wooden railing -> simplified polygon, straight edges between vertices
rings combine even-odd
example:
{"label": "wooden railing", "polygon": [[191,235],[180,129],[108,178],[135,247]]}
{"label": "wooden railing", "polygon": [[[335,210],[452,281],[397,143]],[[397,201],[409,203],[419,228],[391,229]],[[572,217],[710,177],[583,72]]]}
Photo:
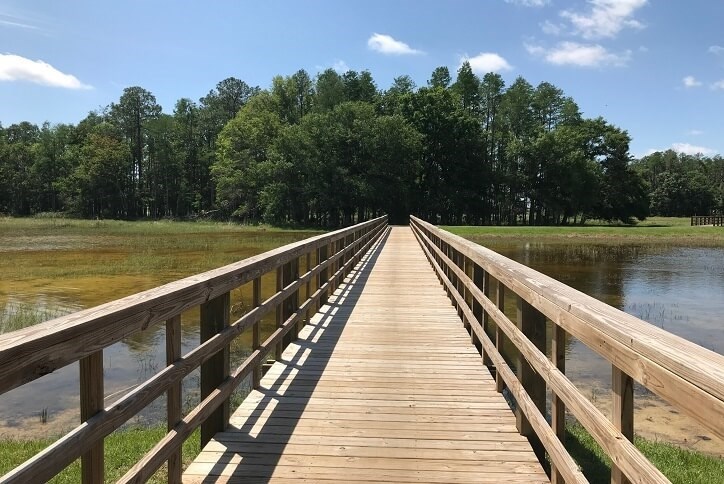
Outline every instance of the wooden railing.
{"label": "wooden railing", "polygon": [[[298,324],[317,310],[364,254],[386,231],[387,217],[382,217],[348,228],[306,239],[235,263],[32,327],[0,336],[0,394],[70,364],[79,361],[81,424],[35,456],[3,476],[0,481],[23,483],[45,482],[80,457],[83,483],[104,482],[104,438],[137,414],[158,397],[167,394],[168,433],[138,462],[123,477],[120,482],[144,482],[168,461],[168,482],[181,483],[181,445],[197,427],[201,426],[201,446],[228,425],[230,395],[251,374],[254,387],[258,386],[262,366],[271,351],[280,359],[284,343],[296,335]],[[166,322],[166,367],[110,406],[104,408],[103,377],[103,349],[132,334]],[[201,345],[181,356],[181,313],[200,305]],[[201,403],[184,416],[181,409],[181,380],[200,365]],[[230,325],[230,291],[250,282],[253,288],[253,309]],[[231,341],[251,326],[253,333],[253,351],[237,369],[229,371],[229,346]],[[261,276],[276,270],[276,293],[265,301],[261,301]],[[260,320],[271,311],[276,311],[276,329],[264,342],[260,341]],[[304,258],[307,271],[299,276],[299,258]],[[299,288],[306,286],[306,300],[299,303]],[[312,293],[311,284],[316,278],[316,290]]]}
{"label": "wooden railing", "polygon": [[[688,414],[719,437],[724,439],[724,357],[631,316],[525,266],[469,241],[444,231],[415,217],[411,217],[411,227],[482,355],[484,363],[494,368],[498,391],[506,386],[514,398],[519,432],[528,437],[542,462],[547,454],[550,460],[552,482],[587,482],[564,446],[566,409],[582,424],[612,460],[612,482],[669,482],[665,476],[639,452],[632,442],[634,430],[633,411],[633,380],[638,382],[680,410]],[[567,335],[574,337],[610,362],[612,369],[613,419],[609,420],[566,378],[564,346]],[[509,339],[517,349],[512,371],[501,353],[504,339]],[[504,314],[504,300],[512,295],[517,301],[517,317],[514,322]],[[550,360],[546,355],[546,318],[552,322]],[[550,424],[546,417],[546,388],[552,392]]]}
{"label": "wooden railing", "polygon": [[724,226],[724,215],[716,215],[712,216],[691,216],[691,226],[706,225],[720,226]]}

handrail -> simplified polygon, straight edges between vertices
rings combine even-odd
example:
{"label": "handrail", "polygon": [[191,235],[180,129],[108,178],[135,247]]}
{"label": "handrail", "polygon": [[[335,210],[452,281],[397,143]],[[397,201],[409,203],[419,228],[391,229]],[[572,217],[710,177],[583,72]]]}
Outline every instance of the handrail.
{"label": "handrail", "polygon": [[[464,321],[482,348],[484,362],[496,366],[499,391],[506,384],[518,403],[519,430],[548,451],[552,463],[554,480],[579,481],[567,453],[561,446],[565,430],[563,420],[565,407],[571,412],[613,460],[612,478],[613,482],[625,482],[626,477],[632,481],[669,482],[630,442],[633,438],[633,379],[689,415],[718,436],[724,437],[724,357],[616,309],[536,271],[467,240],[444,231],[416,217],[411,217],[411,227]],[[566,334],[573,336],[611,363],[613,376],[613,423],[588,401],[566,377],[563,349]],[[500,354],[503,335],[512,341],[521,355],[516,362],[519,377],[514,376]],[[518,299],[517,323],[512,321],[502,312],[504,298],[509,291]],[[545,354],[545,318],[553,323],[553,347],[550,361]],[[545,419],[545,385],[552,391],[551,430]],[[497,337],[494,343],[486,332],[486,328]]]}
{"label": "handrail", "polygon": [[[168,481],[181,482],[180,447],[193,431],[201,425],[202,445],[228,424],[228,404],[230,395],[248,375],[253,374],[253,386],[258,388],[261,366],[271,351],[279,360],[283,345],[295,331],[299,322],[317,310],[359,260],[385,234],[388,217],[384,216],[351,227],[296,242],[238,262],[38,325],[0,336],[0,394],[78,360],[81,370],[81,424],[35,456],[0,478],[2,482],[45,482],[81,456],[83,482],[103,482],[103,439],[164,393],[168,392],[168,434],[122,478],[121,482],[145,482],[167,459],[169,463]],[[167,366],[110,406],[103,408],[102,349],[129,335],[165,321],[167,333]],[[180,357],[180,314],[194,306],[201,306],[202,344]],[[183,418],[180,411],[180,381],[200,365],[202,402]],[[229,372],[229,343],[248,327],[253,327],[253,351],[235,371]],[[234,323],[230,323],[230,290],[253,281],[253,308]],[[259,323],[264,316],[276,309],[277,329],[263,343],[259,341]],[[260,300],[261,275],[276,270],[277,292],[265,301]],[[299,257],[306,257],[307,272],[299,276]],[[298,290],[306,284],[306,300],[300,304]],[[311,268],[312,252],[316,252],[316,265]],[[310,295],[313,278],[318,288]]]}

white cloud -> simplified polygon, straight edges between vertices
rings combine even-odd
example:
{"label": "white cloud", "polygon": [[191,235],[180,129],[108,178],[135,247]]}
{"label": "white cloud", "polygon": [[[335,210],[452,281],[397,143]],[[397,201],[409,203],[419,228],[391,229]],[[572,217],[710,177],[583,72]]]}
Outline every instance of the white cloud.
{"label": "white cloud", "polygon": [[496,53],[488,53],[481,53],[474,57],[462,56],[460,60],[460,64],[466,61],[470,63],[471,68],[475,74],[483,75],[491,72],[508,71],[514,68],[503,57]]}
{"label": "white cloud", "polygon": [[350,70],[349,66],[347,65],[345,61],[341,60],[337,60],[333,63],[332,67],[336,72],[341,74],[346,72]]}
{"label": "white cloud", "polygon": [[695,155],[700,154],[706,156],[715,154],[717,151],[710,148],[699,146],[692,145],[688,143],[674,143],[671,147],[672,150],[678,153],[681,153],[689,155]]}
{"label": "white cloud", "polygon": [[542,31],[546,34],[555,36],[560,35],[564,32],[564,26],[560,24],[556,24],[547,20],[540,25]]}
{"label": "white cloud", "polygon": [[682,81],[685,87],[688,88],[698,87],[702,85],[703,84],[694,77],[690,75],[685,77],[684,77]]}
{"label": "white cloud", "polygon": [[582,44],[567,41],[556,44],[556,47],[548,49],[538,45],[534,45],[526,44],[525,46],[528,52],[534,56],[541,57],[548,63],[556,65],[572,65],[582,67],[601,67],[610,65],[617,66],[623,66],[630,58],[631,52],[629,51],[619,54],[612,53],[600,45],[596,44]]}
{"label": "white cloud", "polygon": [[704,132],[700,130],[696,129],[692,129],[687,132],[688,135],[694,136],[698,136],[704,134]]}
{"label": "white cloud", "polygon": [[716,55],[720,55],[724,54],[724,47],[717,45],[713,45],[709,47],[708,52]]}
{"label": "white cloud", "polygon": [[625,28],[643,28],[643,24],[632,17],[635,12],[646,4],[648,0],[589,0],[592,9],[586,13],[580,13],[569,10],[563,10],[560,15],[572,23],[576,33],[587,39],[610,38],[614,37]]}
{"label": "white cloud", "polygon": [[367,44],[370,49],[387,55],[410,55],[423,54],[423,52],[419,50],[411,48],[408,44],[397,40],[390,36],[383,34],[375,33],[368,39]]}
{"label": "white cloud", "polygon": [[550,3],[550,0],[505,0],[506,3],[513,4],[526,7],[541,7]]}
{"label": "white cloud", "polygon": [[722,79],[711,84],[711,88],[715,90],[724,90],[724,79]]}
{"label": "white cloud", "polygon": [[51,65],[41,60],[34,61],[14,54],[0,54],[0,81],[25,81],[47,86],[67,88],[68,89],[92,89],[92,87],[83,83],[73,75],[64,73],[60,71]]}

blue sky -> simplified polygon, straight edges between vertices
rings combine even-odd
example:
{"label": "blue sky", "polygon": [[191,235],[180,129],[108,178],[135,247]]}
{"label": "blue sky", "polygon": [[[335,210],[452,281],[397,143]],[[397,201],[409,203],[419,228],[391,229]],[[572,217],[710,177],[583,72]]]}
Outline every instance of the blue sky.
{"label": "blue sky", "polygon": [[499,71],[508,85],[521,75],[534,85],[548,80],[575,99],[587,117],[601,116],[632,134],[631,152],[638,156],[656,149],[674,148],[687,153],[724,154],[724,0],[502,0],[410,1],[398,0],[353,2],[324,0],[235,2],[230,1],[134,0],[114,1],[0,0],[0,121],[4,126],[21,121],[79,122],[88,112],[118,100],[124,87],[139,85],[151,91],[168,114],[181,96],[198,100],[225,77],[235,76],[254,86],[268,87],[275,74],[290,75],[302,67],[313,75],[326,68],[370,70],[380,88],[387,88],[395,76],[407,74],[423,86],[436,66],[446,65],[454,72],[466,57],[480,75],[489,70]]}

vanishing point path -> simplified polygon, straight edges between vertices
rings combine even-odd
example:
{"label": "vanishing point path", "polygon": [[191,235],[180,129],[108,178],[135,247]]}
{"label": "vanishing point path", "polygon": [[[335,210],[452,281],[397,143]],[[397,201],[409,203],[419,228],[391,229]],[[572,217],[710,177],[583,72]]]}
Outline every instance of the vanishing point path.
{"label": "vanishing point path", "polygon": [[276,362],[231,418],[229,430],[217,434],[185,472],[183,482],[431,482],[439,483],[480,482],[549,482],[527,439],[518,434],[514,415],[496,385],[409,227],[393,227],[368,253],[283,354],[282,361]]}

